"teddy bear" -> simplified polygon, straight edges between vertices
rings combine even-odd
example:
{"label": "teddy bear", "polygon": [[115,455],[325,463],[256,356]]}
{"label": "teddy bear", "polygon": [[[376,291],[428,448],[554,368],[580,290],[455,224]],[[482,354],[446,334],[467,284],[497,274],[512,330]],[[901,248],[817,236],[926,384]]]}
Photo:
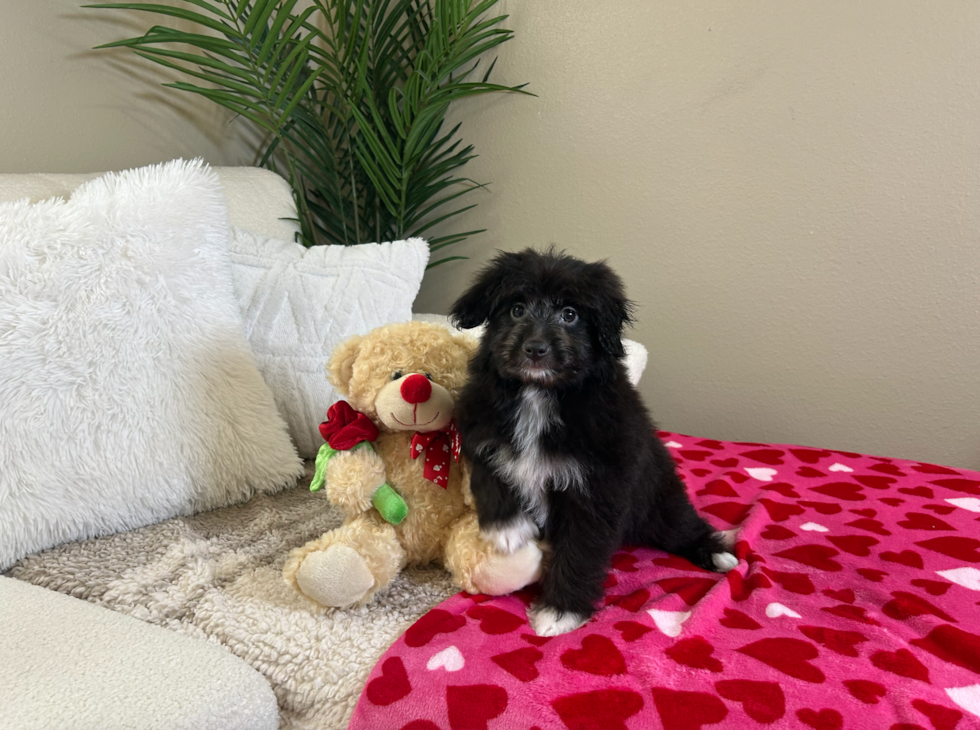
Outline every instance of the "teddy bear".
{"label": "teddy bear", "polygon": [[[534,541],[513,553],[503,553],[481,536],[469,486],[469,467],[464,457],[460,462],[453,417],[456,399],[466,378],[468,360],[476,348],[476,340],[434,323],[414,321],[387,325],[351,338],[334,349],[327,367],[331,382],[346,399],[345,414],[357,420],[353,430],[369,432],[370,448],[350,448],[332,453],[324,469],[326,497],[346,514],[342,525],[291,551],[283,570],[284,579],[302,595],[321,607],[365,605],[406,566],[438,562],[449,570],[456,584],[468,592],[503,596],[540,578],[542,551]],[[405,507],[393,518],[377,500],[381,487]]]}

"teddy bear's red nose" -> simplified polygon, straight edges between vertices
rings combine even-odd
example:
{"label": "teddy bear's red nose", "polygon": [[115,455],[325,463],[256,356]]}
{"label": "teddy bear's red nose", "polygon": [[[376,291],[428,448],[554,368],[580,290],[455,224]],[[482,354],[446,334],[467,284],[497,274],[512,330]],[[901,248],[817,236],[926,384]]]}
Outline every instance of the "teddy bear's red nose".
{"label": "teddy bear's red nose", "polygon": [[403,381],[400,387],[400,391],[403,398],[406,402],[413,404],[423,403],[429,399],[431,395],[432,389],[430,381],[423,375],[415,373],[409,376]]}

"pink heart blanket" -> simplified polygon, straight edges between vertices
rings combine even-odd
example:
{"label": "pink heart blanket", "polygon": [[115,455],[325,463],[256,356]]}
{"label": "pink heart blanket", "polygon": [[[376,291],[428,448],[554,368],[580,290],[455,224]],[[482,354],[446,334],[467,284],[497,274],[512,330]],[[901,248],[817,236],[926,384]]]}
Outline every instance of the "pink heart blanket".
{"label": "pink heart blanket", "polygon": [[706,572],[679,558],[646,548],[628,548],[614,555],[603,606],[585,627],[555,638],[536,637],[527,624],[526,608],[534,596],[534,588],[506,597],[456,595],[422,617],[387,651],[371,674],[352,719],[350,730],[687,730],[768,727],[826,730],[968,730],[980,724],[980,474],[933,465],[826,450],[762,444],[724,442],[660,433],[678,462],[695,505],[720,529],[736,529],[738,567],[725,576]]}

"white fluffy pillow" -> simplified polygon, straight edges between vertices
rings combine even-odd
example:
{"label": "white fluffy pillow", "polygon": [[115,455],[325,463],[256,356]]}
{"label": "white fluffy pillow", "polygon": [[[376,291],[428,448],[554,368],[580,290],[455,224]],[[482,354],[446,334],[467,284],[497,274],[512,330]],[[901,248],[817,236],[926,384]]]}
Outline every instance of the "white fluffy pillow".
{"label": "white fluffy pillow", "polygon": [[428,246],[422,239],[350,246],[319,246],[308,249],[300,244],[273,239],[234,227],[229,247],[235,285],[246,331],[259,367],[287,423],[301,457],[314,458],[323,442],[318,430],[329,406],[341,397],[327,380],[325,366],[334,347],[350,337],[389,323],[409,320],[429,256]]}
{"label": "white fluffy pillow", "polygon": [[303,469],[246,342],[230,279],[227,210],[217,177],[200,162],[177,162],[110,175],[85,183],[67,200],[53,199],[31,204],[26,200],[0,204],[0,570],[28,553],[64,542],[137,527],[170,517],[243,501],[256,492],[274,492],[294,482]]}

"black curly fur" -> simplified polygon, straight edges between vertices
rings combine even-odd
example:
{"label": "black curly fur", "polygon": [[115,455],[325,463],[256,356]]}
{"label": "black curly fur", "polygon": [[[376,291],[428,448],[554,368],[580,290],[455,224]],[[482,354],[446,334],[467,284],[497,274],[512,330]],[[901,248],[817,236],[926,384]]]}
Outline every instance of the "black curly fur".
{"label": "black curly fur", "polygon": [[[486,530],[529,517],[553,549],[539,604],[563,614],[591,615],[600,596],[612,553],[624,543],[657,547],[682,556],[701,568],[715,570],[711,555],[726,549],[712,527],[694,511],[667,449],[655,435],[655,425],[621,364],[623,327],[631,321],[632,304],[626,299],[621,280],[605,262],[588,263],[552,250],[543,253],[531,250],[499,254],[478,276],[474,284],[454,304],[451,315],[455,325],[466,328],[488,323],[482,342],[469,367],[469,378],[456,405],[464,452],[473,463],[472,486],[481,527]],[[527,428],[537,413],[536,428]]]}

